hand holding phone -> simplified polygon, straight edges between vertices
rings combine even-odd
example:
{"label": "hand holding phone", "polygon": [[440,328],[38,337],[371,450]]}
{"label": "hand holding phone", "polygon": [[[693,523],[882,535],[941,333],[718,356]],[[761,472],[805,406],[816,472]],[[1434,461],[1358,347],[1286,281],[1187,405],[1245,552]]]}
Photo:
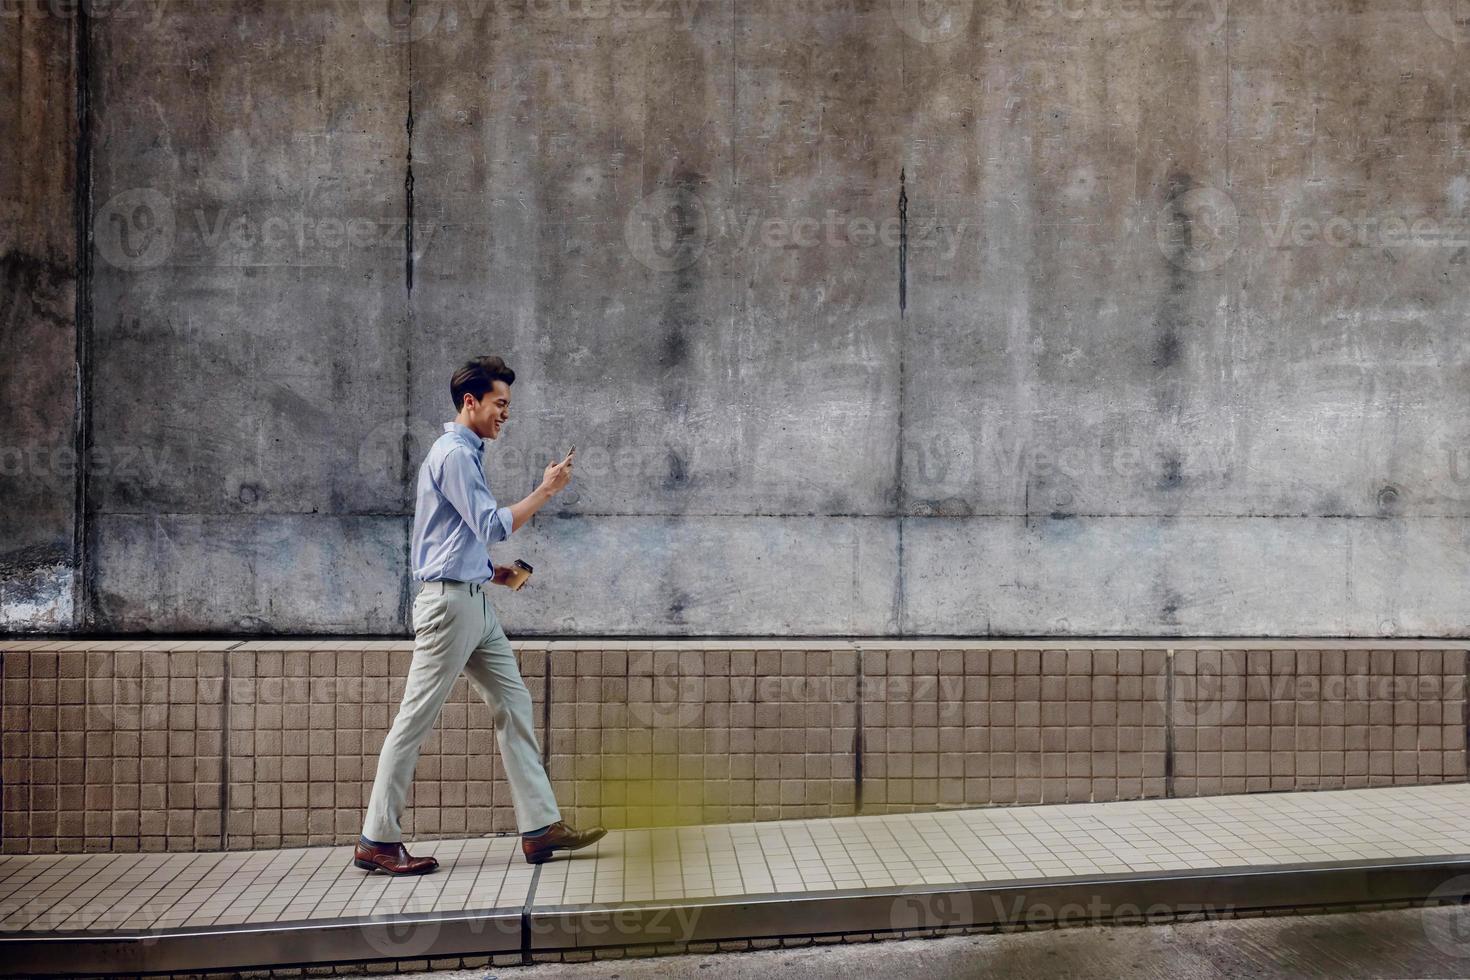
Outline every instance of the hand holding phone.
{"label": "hand holding phone", "polygon": [[574,445],[564,460],[548,464],[543,475],[542,488],[552,495],[556,494],[566,487],[572,476],[571,468],[575,451]]}
{"label": "hand holding phone", "polygon": [[514,591],[519,591],[529,580],[534,570],[529,564],[518,559],[507,570],[507,576],[505,584]]}

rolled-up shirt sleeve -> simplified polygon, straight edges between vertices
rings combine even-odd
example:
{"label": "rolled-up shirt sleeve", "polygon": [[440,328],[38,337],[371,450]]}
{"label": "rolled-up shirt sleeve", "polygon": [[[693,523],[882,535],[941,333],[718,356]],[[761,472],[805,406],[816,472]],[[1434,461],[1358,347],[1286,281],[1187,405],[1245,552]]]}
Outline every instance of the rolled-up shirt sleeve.
{"label": "rolled-up shirt sleeve", "polygon": [[486,547],[509,536],[514,530],[513,518],[510,507],[499,507],[489,489],[480,462],[469,449],[455,448],[445,455],[438,488]]}

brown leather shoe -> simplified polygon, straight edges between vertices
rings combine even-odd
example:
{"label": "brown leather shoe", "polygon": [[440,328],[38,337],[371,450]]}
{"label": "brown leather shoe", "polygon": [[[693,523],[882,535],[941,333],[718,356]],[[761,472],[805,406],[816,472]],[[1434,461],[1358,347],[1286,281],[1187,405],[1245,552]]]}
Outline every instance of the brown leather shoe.
{"label": "brown leather shoe", "polygon": [[438,861],[432,856],[414,857],[410,856],[401,842],[369,845],[359,839],[354,852],[354,866],[369,871],[380,871],[393,875],[419,875],[434,872],[438,867]]}
{"label": "brown leather shoe", "polygon": [[550,860],[554,851],[562,849],[573,850],[587,846],[601,839],[607,832],[603,827],[593,827],[584,831],[578,831],[570,827],[564,821],[558,821],[537,836],[522,835],[523,852],[528,863],[539,864]]}

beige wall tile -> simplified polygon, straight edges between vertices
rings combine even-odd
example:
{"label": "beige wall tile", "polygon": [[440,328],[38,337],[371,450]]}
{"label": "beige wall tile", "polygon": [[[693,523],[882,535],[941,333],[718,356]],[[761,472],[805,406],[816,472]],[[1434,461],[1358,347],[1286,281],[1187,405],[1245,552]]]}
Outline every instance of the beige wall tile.
{"label": "beige wall tile", "polygon": [[[862,656],[863,802],[867,811],[1176,795],[1424,783],[1465,780],[1465,651],[1416,645],[1313,648],[1302,643],[1240,649],[1205,644],[1172,654],[1173,706],[1166,712],[1168,650],[1162,646],[949,644],[680,643],[587,642],[521,647],[522,668],[539,710],[546,702],[546,663],[552,661],[549,750],[552,775],[569,820],[621,826],[822,816],[853,812],[859,660]],[[49,650],[6,648],[0,658],[0,808],[5,852],[184,850],[235,847],[342,842],[355,838],[378,749],[397,706],[412,650],[402,642],[285,641],[254,642],[226,652],[227,643],[63,643]],[[513,816],[487,710],[461,679],[424,751],[405,828],[412,836],[463,835],[512,828]],[[1173,787],[1163,780],[1166,741],[1173,729]],[[220,778],[227,753],[230,776],[226,827]]]}

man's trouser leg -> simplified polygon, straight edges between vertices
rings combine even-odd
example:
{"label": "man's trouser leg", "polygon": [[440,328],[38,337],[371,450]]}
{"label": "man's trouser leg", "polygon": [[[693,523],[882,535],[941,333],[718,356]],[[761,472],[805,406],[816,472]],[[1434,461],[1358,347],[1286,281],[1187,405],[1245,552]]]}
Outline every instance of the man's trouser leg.
{"label": "man's trouser leg", "polygon": [[463,584],[444,587],[432,582],[415,596],[413,611],[415,647],[402,702],[382,748],[361,835],[378,843],[393,843],[402,841],[400,820],[423,741],[427,738],[455,681],[484,632],[483,590],[477,587],[472,592]]}
{"label": "man's trouser leg", "polygon": [[487,598],[481,595],[485,611],[485,630],[463,669],[492,712],[500,752],[510,785],[518,830],[523,833],[558,822],[561,818],[542,760],[535,732],[535,718],[532,699],[521,676],[512,648]]}

